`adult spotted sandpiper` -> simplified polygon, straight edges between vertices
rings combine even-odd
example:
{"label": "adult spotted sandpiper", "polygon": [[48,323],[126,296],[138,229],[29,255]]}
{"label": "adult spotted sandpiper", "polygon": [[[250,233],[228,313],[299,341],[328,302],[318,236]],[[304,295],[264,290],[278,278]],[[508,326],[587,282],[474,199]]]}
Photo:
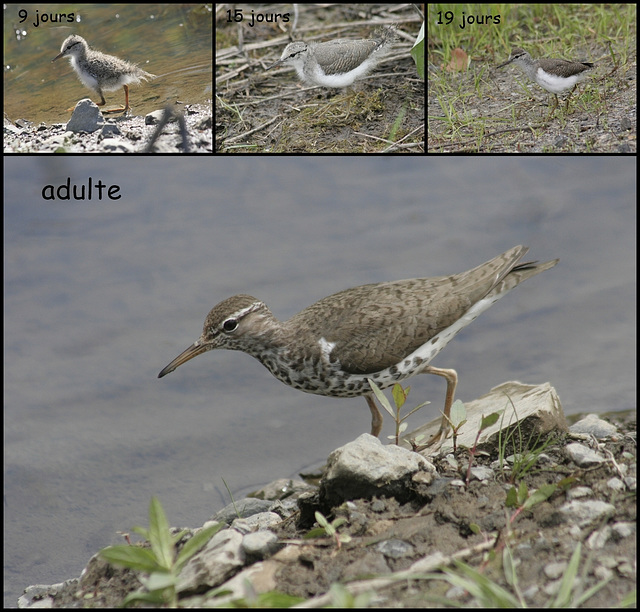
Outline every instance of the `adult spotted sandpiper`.
{"label": "adult spotted sandpiper", "polygon": [[282,65],[293,66],[301,80],[308,83],[327,87],[342,88],[353,84],[355,80],[364,77],[376,66],[396,37],[395,27],[385,27],[377,38],[355,40],[341,39],[320,43],[296,41],[286,46],[280,59],[266,69]]}
{"label": "adult spotted sandpiper", "polygon": [[[324,298],[283,322],[278,321],[262,301],[249,295],[236,295],[221,302],[208,313],[200,338],[158,373],[159,379],[201,353],[220,348],[243,351],[256,358],[277,378],[288,385],[308,393],[337,397],[365,396],[372,415],[371,435],[378,436],[382,427],[382,417],[376,405],[368,379],[372,379],[381,389],[420,373],[429,373],[444,377],[448,381],[444,412],[448,418],[457,382],[456,370],[436,368],[428,364],[460,330],[521,282],[556,265],[558,261],[518,263],[529,249],[518,246],[471,270],[451,276],[412,279],[365,285],[345,290]],[[443,417],[440,429],[431,442],[440,439],[446,430],[448,421]]]}
{"label": "adult spotted sandpiper", "polygon": [[129,84],[155,78],[155,76],[143,70],[136,65],[107,54],[91,49],[82,37],[74,34],[70,36],[63,42],[60,53],[51,61],[53,62],[62,57],[68,56],[71,64],[83,84],[100,96],[101,100],[97,105],[103,107],[106,103],[104,98],[103,91],[114,91],[123,86],[125,94],[125,106],[105,111],[109,113],[125,111],[129,111]]}
{"label": "adult spotted sandpiper", "polygon": [[[508,60],[496,68],[501,68],[513,62],[524,71],[527,77],[549,92],[554,94],[556,103],[552,111],[559,105],[557,95],[571,88],[575,89],[578,83],[587,78],[586,71],[593,67],[593,63],[572,61],[561,59],[549,59],[545,58],[534,60],[529,53],[519,48],[514,48]],[[568,107],[568,103],[571,93],[566,100],[565,111]]]}

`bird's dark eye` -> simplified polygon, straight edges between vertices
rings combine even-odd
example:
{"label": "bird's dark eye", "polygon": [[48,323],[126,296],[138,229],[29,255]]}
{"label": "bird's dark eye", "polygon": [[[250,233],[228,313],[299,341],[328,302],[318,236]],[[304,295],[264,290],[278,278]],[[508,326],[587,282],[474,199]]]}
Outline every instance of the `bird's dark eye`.
{"label": "bird's dark eye", "polygon": [[236,330],[238,326],[238,322],[237,319],[230,318],[225,321],[224,320],[223,327],[222,325],[224,331],[227,332],[232,332]]}

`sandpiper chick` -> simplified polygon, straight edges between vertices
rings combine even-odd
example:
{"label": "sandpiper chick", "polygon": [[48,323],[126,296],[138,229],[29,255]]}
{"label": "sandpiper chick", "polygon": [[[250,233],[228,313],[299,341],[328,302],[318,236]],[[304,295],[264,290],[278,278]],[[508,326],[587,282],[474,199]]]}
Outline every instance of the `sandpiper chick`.
{"label": "sandpiper chick", "polygon": [[353,84],[355,80],[362,78],[373,70],[395,39],[396,32],[394,27],[385,27],[377,38],[355,40],[341,39],[320,43],[296,41],[286,46],[280,59],[266,69],[267,70],[280,65],[294,66],[299,78],[306,83],[328,87],[343,88]]}
{"label": "sandpiper chick", "polygon": [[556,103],[553,110],[559,105],[557,95],[573,88],[566,101],[565,110],[568,106],[569,99],[578,83],[587,78],[587,71],[593,68],[594,63],[573,61],[556,58],[551,59],[545,58],[534,60],[529,53],[519,48],[514,48],[508,60],[496,68],[501,68],[513,62],[517,66],[524,71],[528,78],[547,91],[554,94]]}
{"label": "sandpiper chick", "polygon": [[114,56],[105,54],[90,48],[85,40],[80,36],[75,34],[70,36],[63,42],[60,53],[51,61],[53,62],[62,57],[69,57],[71,65],[84,85],[99,95],[101,99],[97,106],[104,106],[106,103],[104,98],[103,91],[114,91],[123,86],[125,94],[125,106],[105,111],[109,113],[129,110],[129,83],[138,83],[142,80],[152,79],[156,76],[143,70],[136,65],[120,59]]}
{"label": "sandpiper chick", "polygon": [[372,416],[371,435],[378,436],[382,427],[382,417],[375,403],[370,378],[382,389],[420,373],[431,373],[445,378],[447,385],[444,414],[439,430],[429,443],[439,441],[445,436],[457,381],[456,370],[433,367],[429,364],[457,333],[523,281],[555,266],[559,260],[520,263],[528,248],[517,246],[473,269],[454,275],[429,278],[418,278],[365,285],[345,290],[321,299],[284,322],[278,321],[263,301],[249,295],[236,295],[221,302],[208,313],[201,337],[165,367],[158,376],[163,377],[191,359],[212,349],[240,350],[256,358],[278,379],[290,386],[308,393],[337,397],[365,396]]}

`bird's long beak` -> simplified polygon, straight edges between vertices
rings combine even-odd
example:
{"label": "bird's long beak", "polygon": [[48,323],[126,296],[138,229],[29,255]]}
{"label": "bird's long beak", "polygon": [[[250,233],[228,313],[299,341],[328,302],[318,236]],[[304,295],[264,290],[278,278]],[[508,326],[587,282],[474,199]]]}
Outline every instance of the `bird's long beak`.
{"label": "bird's long beak", "polygon": [[202,344],[200,340],[198,340],[184,351],[172,361],[159,373],[158,378],[161,378],[173,371],[181,365],[202,353],[207,351],[207,346]]}
{"label": "bird's long beak", "polygon": [[496,67],[496,69],[499,68],[503,67],[507,65],[513,61],[513,58],[510,58],[504,63]]}

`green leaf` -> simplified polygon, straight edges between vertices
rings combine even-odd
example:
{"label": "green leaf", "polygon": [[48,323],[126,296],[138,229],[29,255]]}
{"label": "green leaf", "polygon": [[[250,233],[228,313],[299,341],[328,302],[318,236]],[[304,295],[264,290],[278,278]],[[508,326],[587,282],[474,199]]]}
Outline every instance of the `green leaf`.
{"label": "green leaf", "polygon": [[518,497],[517,495],[518,506],[522,506],[526,502],[528,495],[528,487],[524,481],[519,484],[518,490]]}
{"label": "green leaf", "polygon": [[553,607],[567,607],[572,606],[572,601],[575,582],[579,566],[581,551],[581,542],[578,541],[568,565],[563,575],[557,594],[553,603]]}
{"label": "green leaf", "polygon": [[509,546],[505,546],[502,556],[503,566],[503,572],[506,580],[508,584],[512,587],[517,587],[518,581],[515,563]]}
{"label": "green leaf", "polygon": [[328,527],[329,523],[327,519],[320,512],[316,511],[315,513],[315,517],[318,524],[324,528]]}
{"label": "green leaf", "polygon": [[149,512],[149,541],[159,563],[163,567],[167,569],[171,568],[174,560],[175,548],[172,543],[169,524],[163,509],[158,499],[154,495],[150,501]]}
{"label": "green leaf", "polygon": [[146,588],[150,591],[160,590],[176,586],[178,577],[171,573],[165,572],[154,572],[147,578],[141,577],[140,579]]}
{"label": "green leaf", "polygon": [[329,522],[320,512],[316,511],[315,516],[317,522],[324,530],[327,535],[331,537],[335,535],[336,531],[332,525]]}
{"label": "green leaf", "polygon": [[489,414],[486,418],[483,414],[481,421],[480,429],[483,430],[491,426],[497,422],[501,415],[503,411],[500,411]]}
{"label": "green leaf", "polygon": [[274,590],[264,593],[258,595],[255,601],[251,601],[246,607],[261,608],[291,608],[295,605],[304,602],[305,598],[285,594]]}
{"label": "green leaf", "polygon": [[467,414],[465,404],[460,400],[456,400],[451,407],[450,414],[450,420],[454,428],[457,428],[466,421]]}
{"label": "green leaf", "polygon": [[325,529],[321,527],[315,527],[317,528],[313,528],[303,536],[303,539],[312,539],[321,537],[325,537],[327,534]]}
{"label": "green leaf", "polygon": [[420,404],[414,408],[408,413],[404,416],[402,420],[406,419],[418,410],[426,405],[432,403],[429,401],[427,401]]}
{"label": "green leaf", "polygon": [[557,489],[557,485],[553,484],[545,484],[533,492],[528,498],[524,504],[523,509],[529,509],[535,505],[544,501],[548,499]]}
{"label": "green leaf", "polygon": [[341,526],[347,522],[347,519],[343,517],[338,517],[332,521],[331,526],[336,529]]}
{"label": "green leaf", "polygon": [[515,608],[520,607],[520,603],[514,596],[499,585],[490,580],[488,577],[471,567],[457,560],[454,560],[456,568],[461,572],[461,576],[456,575],[452,570],[445,569],[444,572],[447,576],[447,580],[452,584],[460,587],[468,591],[470,595],[477,599],[480,607],[506,607]]}
{"label": "green leaf", "polygon": [[424,53],[424,23],[423,21],[415,43],[411,51],[411,56],[413,57],[418,75],[423,80],[425,79],[424,68],[425,68]]}
{"label": "green leaf", "polygon": [[149,548],[141,548],[137,546],[121,545],[111,546],[102,549],[99,554],[102,558],[112,564],[143,572],[150,573],[160,569],[154,554]]}
{"label": "green leaf", "polygon": [[386,412],[390,414],[395,419],[395,412],[392,408],[389,402],[384,394],[380,389],[371,379],[367,379],[376,397]]}
{"label": "green leaf", "polygon": [[128,595],[127,595],[123,601],[123,607],[128,607],[130,603],[139,602],[143,602],[156,605],[157,606],[162,606],[166,604],[166,599],[161,591],[147,592],[141,591],[137,591]]}
{"label": "green leaf", "polygon": [[395,383],[392,388],[392,396],[397,409],[402,408],[407,398],[407,394],[399,383]]}
{"label": "green leaf", "polygon": [[518,508],[517,490],[513,486],[507,491],[506,502],[506,506],[509,508]]}

